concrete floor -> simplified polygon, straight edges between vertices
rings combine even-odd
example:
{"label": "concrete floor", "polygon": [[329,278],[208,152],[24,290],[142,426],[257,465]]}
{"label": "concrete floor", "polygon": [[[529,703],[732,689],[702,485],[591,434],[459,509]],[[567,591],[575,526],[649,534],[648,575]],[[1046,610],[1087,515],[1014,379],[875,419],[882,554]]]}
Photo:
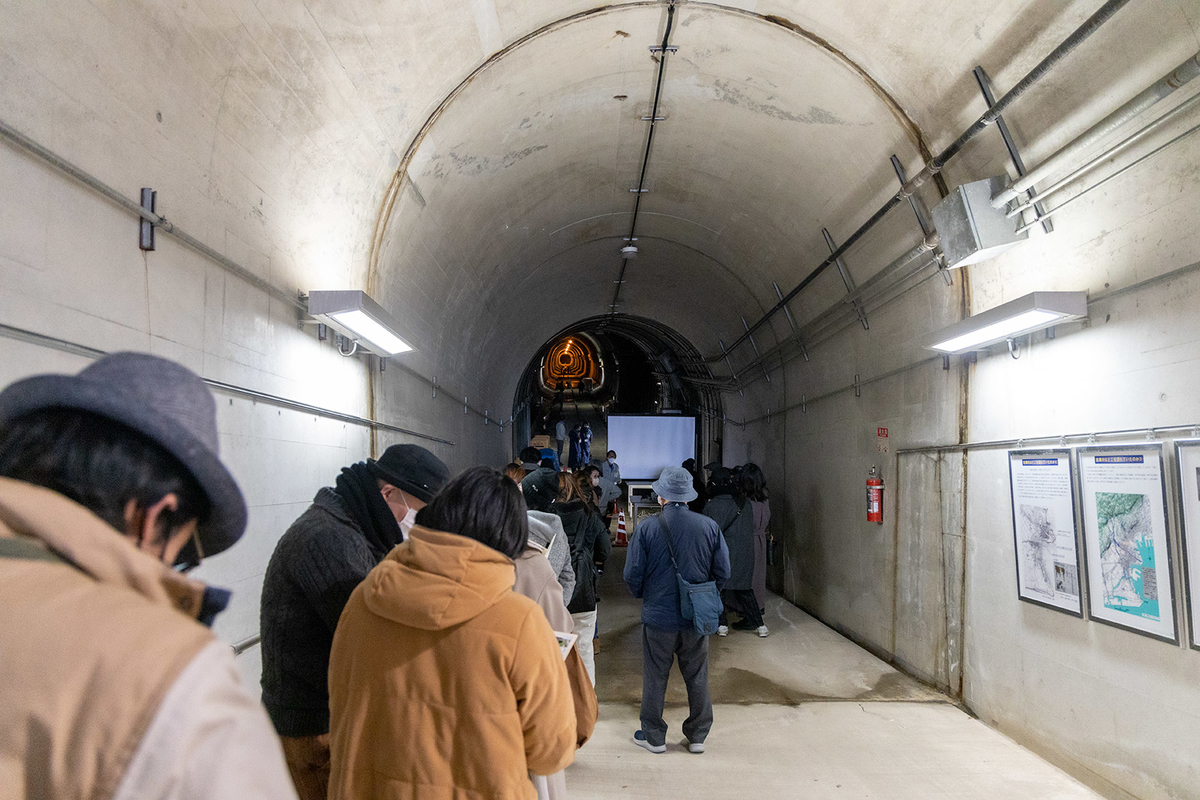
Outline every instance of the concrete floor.
{"label": "concrete floor", "polygon": [[632,744],[632,733],[637,729],[641,686],[640,604],[629,596],[620,578],[625,551],[619,547],[602,577],[597,665],[600,719],[594,735],[567,772],[570,795],[577,799],[616,797],[713,798],[1012,798],[1064,799],[1100,797],[1075,779],[955,707],[945,696],[909,678],[776,596],[771,598],[765,619],[772,633],[766,640],[741,631],[710,639],[710,675],[715,721],[704,755],[689,754],[682,746],[679,725],[687,715],[685,690],[677,670],[673,671],[667,698],[668,750],[656,756]]}

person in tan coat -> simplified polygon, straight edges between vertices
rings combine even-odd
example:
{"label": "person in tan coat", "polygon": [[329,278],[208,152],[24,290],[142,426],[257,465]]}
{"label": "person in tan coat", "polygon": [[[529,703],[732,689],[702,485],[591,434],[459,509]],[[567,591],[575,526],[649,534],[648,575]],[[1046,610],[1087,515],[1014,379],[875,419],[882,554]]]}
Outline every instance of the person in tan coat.
{"label": "person in tan coat", "polygon": [[334,637],[329,674],[330,701],[331,799],[480,797],[532,800],[537,794],[528,774],[548,775],[563,769],[572,761],[576,746],[576,724],[569,680],[554,634],[543,612],[531,599],[514,593],[514,558],[524,553],[528,532],[524,503],[514,483],[491,468],[476,467],[453,479],[420,513],[407,541],[394,549],[350,596]]}

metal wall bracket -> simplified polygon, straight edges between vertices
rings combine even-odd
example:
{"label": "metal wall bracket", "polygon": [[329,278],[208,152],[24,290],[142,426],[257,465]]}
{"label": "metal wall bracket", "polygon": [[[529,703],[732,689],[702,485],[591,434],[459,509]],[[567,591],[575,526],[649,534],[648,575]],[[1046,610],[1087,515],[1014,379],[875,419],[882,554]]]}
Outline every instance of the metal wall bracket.
{"label": "metal wall bracket", "polygon": [[490,420],[489,418],[490,412],[490,411],[485,409],[484,422],[485,420],[485,426],[489,424]]}
{"label": "metal wall bracket", "polygon": [[665,48],[661,45],[650,45],[648,48],[651,53],[660,53],[664,51],[664,49],[669,53],[676,53],[679,48],[677,45],[667,45]]}
{"label": "metal wall bracket", "polygon": [[[746,332],[749,336],[749,340],[755,353],[756,359],[761,359],[761,356],[747,322],[743,314],[741,318]],[[768,383],[772,381],[771,380],[769,373],[764,364],[760,363],[760,367]]]}
{"label": "metal wall bracket", "polygon": [[720,348],[724,354],[725,360],[733,378],[738,387],[739,395],[744,397],[744,393],[740,386],[740,382],[734,369],[731,361],[722,340],[718,340]]}
{"label": "metal wall bracket", "polygon": [[387,358],[376,356],[379,363],[379,372],[382,373],[386,371]]}
{"label": "metal wall bracket", "polygon": [[[151,221],[141,218],[139,222],[139,248],[143,251],[152,251],[156,250],[155,239],[155,226]],[[142,208],[156,214],[156,204],[157,192],[149,188],[141,188],[140,203]]]}
{"label": "metal wall bracket", "polygon": [[435,374],[432,379],[432,396],[435,400],[437,396],[437,378]]}
{"label": "metal wall bracket", "polygon": [[652,117],[648,115],[640,117],[642,121],[663,121],[667,118],[664,116],[656,116]]}
{"label": "metal wall bracket", "polygon": [[464,396],[464,415],[467,415],[469,409],[467,396]]}
{"label": "metal wall bracket", "polygon": [[[784,312],[790,327],[793,334],[795,334],[797,330],[796,325],[790,313],[789,307],[785,304],[783,307]],[[771,281],[780,302],[783,302],[783,295],[777,282]]]}
{"label": "metal wall bracket", "polygon": [[[923,200],[914,192],[908,198],[923,235],[927,238],[934,230],[930,213]],[[897,156],[894,154],[889,157],[894,171],[902,187],[908,182],[906,171]],[[953,282],[950,270],[946,269],[943,261],[939,259],[939,271],[943,278],[945,285],[950,286]]]}
{"label": "metal wall bracket", "polygon": [[[848,293],[853,293],[857,286],[842,259],[838,257],[835,262]],[[869,324],[864,310],[859,300],[851,300],[852,305],[864,330],[869,330]],[[821,232],[832,254],[836,252],[837,248],[833,239],[827,229],[823,227]]]}
{"label": "metal wall bracket", "polygon": [[317,336],[318,340],[323,342],[327,340],[328,336],[328,329],[326,323],[318,323],[317,328]]}
{"label": "metal wall bracket", "polygon": [[802,413],[807,413],[807,400],[806,395],[802,394],[801,403],[801,407]]}
{"label": "metal wall bracket", "polygon": [[942,366],[943,370],[950,370],[950,357],[948,354],[942,356]]}
{"label": "metal wall bracket", "polygon": [[853,384],[856,397],[861,397],[861,387],[860,378],[859,374],[855,374]]}
{"label": "metal wall bracket", "polygon": [[[1026,174],[1026,169],[1014,139],[1002,115],[996,117],[996,125],[1002,137],[1018,176],[1022,177]],[[973,71],[974,76],[978,84],[984,99],[990,109],[995,104],[995,97],[990,79],[982,66],[976,66]],[[1041,224],[1045,233],[1050,233],[1054,230],[1052,222],[1047,219],[1042,219]],[[1045,211],[1041,203],[1035,203],[1034,207],[1039,218],[1045,215]],[[1028,199],[1032,200],[1037,196],[1034,189],[1030,188],[1027,192]]]}
{"label": "metal wall bracket", "polygon": [[647,188],[630,188],[629,191],[631,193],[648,193],[650,190]]}

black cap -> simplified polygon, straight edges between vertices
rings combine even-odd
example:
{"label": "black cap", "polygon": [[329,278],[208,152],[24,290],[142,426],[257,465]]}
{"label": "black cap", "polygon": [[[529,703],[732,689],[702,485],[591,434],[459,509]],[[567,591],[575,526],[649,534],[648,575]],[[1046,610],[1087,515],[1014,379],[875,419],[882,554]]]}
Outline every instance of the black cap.
{"label": "black cap", "polygon": [[389,446],[378,460],[368,460],[368,465],[376,477],[427,503],[449,480],[449,470],[443,462],[425,448],[409,443]]}

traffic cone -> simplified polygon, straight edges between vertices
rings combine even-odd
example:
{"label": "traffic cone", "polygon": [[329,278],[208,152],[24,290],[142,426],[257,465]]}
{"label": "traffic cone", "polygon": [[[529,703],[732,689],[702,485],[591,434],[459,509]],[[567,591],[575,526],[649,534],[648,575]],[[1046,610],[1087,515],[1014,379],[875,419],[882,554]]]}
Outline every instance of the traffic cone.
{"label": "traffic cone", "polygon": [[618,521],[615,545],[623,547],[628,545],[628,541],[626,527],[625,515],[623,510],[618,510]]}

